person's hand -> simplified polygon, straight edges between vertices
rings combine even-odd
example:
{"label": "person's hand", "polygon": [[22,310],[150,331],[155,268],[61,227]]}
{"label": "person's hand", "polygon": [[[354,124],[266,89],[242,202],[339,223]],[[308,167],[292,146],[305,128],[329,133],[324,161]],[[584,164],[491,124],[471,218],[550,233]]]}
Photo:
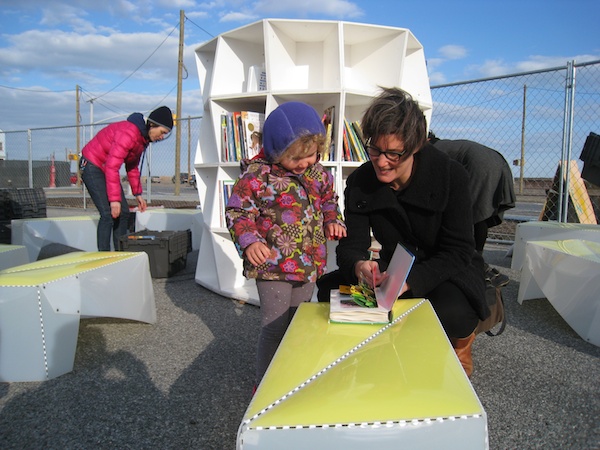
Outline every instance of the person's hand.
{"label": "person's hand", "polygon": [[254,242],[247,247],[245,251],[245,255],[249,262],[255,266],[258,266],[265,263],[271,252],[270,248],[265,244],[261,242]]}
{"label": "person's hand", "polygon": [[369,286],[374,287],[379,285],[388,277],[387,273],[381,273],[379,270],[379,266],[376,261],[368,260],[360,260],[355,265],[355,274],[359,281],[365,281]]}
{"label": "person's hand", "polygon": [[113,201],[114,202],[110,202],[111,214],[112,218],[115,219],[116,219],[120,216],[121,212],[121,204],[122,203]]}
{"label": "person's hand", "polygon": [[138,196],[136,196],[136,198],[138,206],[138,211],[143,212],[147,209],[147,204],[144,198],[140,195]]}
{"label": "person's hand", "polygon": [[325,234],[327,239],[332,240],[338,240],[347,235],[346,228],[341,225],[337,223],[329,223],[325,228]]}

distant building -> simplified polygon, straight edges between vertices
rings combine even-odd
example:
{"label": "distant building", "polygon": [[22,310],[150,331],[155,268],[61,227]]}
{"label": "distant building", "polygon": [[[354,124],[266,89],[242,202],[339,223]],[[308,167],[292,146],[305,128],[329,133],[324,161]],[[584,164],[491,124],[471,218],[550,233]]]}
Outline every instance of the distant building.
{"label": "distant building", "polygon": [[5,134],[0,128],[0,160],[5,160],[6,158],[6,147]]}

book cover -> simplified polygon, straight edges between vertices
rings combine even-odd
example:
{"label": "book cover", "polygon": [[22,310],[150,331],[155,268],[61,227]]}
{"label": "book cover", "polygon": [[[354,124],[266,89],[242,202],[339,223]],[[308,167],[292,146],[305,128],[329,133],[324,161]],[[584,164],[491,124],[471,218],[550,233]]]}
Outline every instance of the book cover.
{"label": "book cover", "polygon": [[334,131],[335,109],[333,105],[325,109],[322,119],[323,124],[326,129],[326,140],[324,153],[323,157],[323,161],[331,161],[335,159],[334,156],[335,140]]}
{"label": "book cover", "polygon": [[236,156],[235,161],[240,161],[243,159],[242,148],[243,137],[241,135],[242,130],[241,127],[241,111],[236,111],[232,113],[232,121],[234,136],[234,140],[235,154]]}
{"label": "book cover", "polygon": [[386,272],[387,277],[374,291],[377,307],[360,306],[353,301],[351,295],[340,293],[340,290],[332,290],[330,300],[330,321],[340,323],[389,323],[392,319],[391,310],[403,287],[414,262],[414,255],[398,243]]}
{"label": "book cover", "polygon": [[220,124],[221,130],[221,161],[225,162],[229,161],[228,134],[228,126],[227,122],[228,122],[226,114],[221,114],[221,126]]}
{"label": "book cover", "polygon": [[242,111],[242,120],[244,131],[246,158],[252,158],[260,152],[262,145],[262,130],[265,118],[265,114],[251,111]]}

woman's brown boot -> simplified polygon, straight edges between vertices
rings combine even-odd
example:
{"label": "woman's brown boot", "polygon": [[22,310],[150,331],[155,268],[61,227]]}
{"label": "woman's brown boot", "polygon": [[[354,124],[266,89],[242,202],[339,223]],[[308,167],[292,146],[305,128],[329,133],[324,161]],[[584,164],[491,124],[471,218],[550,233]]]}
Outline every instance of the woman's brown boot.
{"label": "woman's brown boot", "polygon": [[474,331],[472,334],[465,338],[456,339],[452,339],[452,343],[458,358],[462,365],[468,377],[471,377],[473,370],[473,363],[471,349],[472,349],[472,345],[476,335]]}

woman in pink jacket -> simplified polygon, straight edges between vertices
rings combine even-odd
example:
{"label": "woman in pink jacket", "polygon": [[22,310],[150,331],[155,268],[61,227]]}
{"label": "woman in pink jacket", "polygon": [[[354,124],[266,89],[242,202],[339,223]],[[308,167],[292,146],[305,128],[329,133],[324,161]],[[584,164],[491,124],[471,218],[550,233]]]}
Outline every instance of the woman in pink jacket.
{"label": "woman in pink jacket", "polygon": [[100,215],[97,233],[98,251],[111,251],[110,237],[112,232],[114,250],[118,250],[119,238],[127,233],[128,226],[129,208],[121,183],[120,168],[124,163],[132,192],[136,199],[140,211],[145,211],[147,205],[143,197],[138,165],[142,155],[150,142],[160,141],[168,136],[173,126],[173,118],[171,110],[163,105],[150,113],[146,121],[141,113],[132,113],[127,120],[111,124],[100,131],[82,150],[80,165],[83,181]]}

